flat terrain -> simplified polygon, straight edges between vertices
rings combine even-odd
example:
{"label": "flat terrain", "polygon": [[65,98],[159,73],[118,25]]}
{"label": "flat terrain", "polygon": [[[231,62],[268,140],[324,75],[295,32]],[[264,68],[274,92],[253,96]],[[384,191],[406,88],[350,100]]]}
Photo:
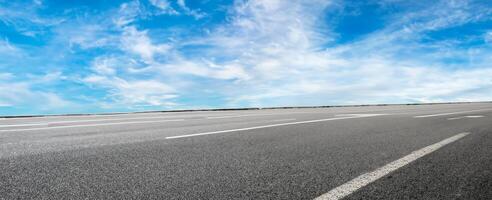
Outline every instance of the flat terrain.
{"label": "flat terrain", "polygon": [[62,116],[0,119],[0,199],[316,199],[492,199],[492,103],[470,103],[466,104],[452,104],[285,109],[275,109],[232,111],[214,111],[76,116]]}

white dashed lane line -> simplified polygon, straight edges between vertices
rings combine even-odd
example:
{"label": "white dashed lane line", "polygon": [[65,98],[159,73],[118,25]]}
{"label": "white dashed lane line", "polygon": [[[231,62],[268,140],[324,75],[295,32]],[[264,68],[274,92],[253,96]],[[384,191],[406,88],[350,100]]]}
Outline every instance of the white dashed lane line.
{"label": "white dashed lane line", "polygon": [[448,118],[448,120],[454,120],[468,118],[481,118],[485,116],[482,115],[472,115],[468,116],[464,116],[458,117]]}
{"label": "white dashed lane line", "polygon": [[303,124],[321,122],[338,120],[349,119],[360,118],[373,117],[377,116],[386,115],[387,114],[357,114],[359,115],[354,115],[350,116],[340,117],[321,119],[314,120],[302,121],[283,123],[267,125],[250,127],[244,128],[226,130],[216,131],[206,132],[191,134],[181,135],[166,137],[166,139],[175,139],[182,138],[199,136],[217,134],[235,132],[242,131],[259,129],[275,127],[290,125]]}
{"label": "white dashed lane line", "polygon": [[414,161],[439,149],[443,147],[448,144],[452,143],[470,134],[471,133],[461,133],[441,141],[413,152],[403,157],[373,171],[368,173],[363,174],[355,178],[344,184],[339,186],[320,196],[314,199],[317,200],[338,200],[343,198],[353,193],[359,189],[381,178]]}
{"label": "white dashed lane line", "polygon": [[466,113],[477,112],[484,111],[488,111],[492,110],[492,109],[480,109],[478,110],[471,110],[455,112],[444,113],[432,114],[428,115],[424,115],[414,116],[414,118],[422,118],[433,117],[442,116],[458,114]]}

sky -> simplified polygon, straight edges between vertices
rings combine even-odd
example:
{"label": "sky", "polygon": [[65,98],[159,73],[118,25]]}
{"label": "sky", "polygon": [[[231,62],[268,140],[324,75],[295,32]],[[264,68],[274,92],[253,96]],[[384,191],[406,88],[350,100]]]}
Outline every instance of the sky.
{"label": "sky", "polygon": [[257,107],[439,102],[462,101],[492,101],[492,1],[450,0],[434,1],[382,0],[367,1],[327,0],[138,0],[123,1],[91,0],[78,1],[50,0],[17,1],[0,0],[0,115],[125,112],[132,111]]}

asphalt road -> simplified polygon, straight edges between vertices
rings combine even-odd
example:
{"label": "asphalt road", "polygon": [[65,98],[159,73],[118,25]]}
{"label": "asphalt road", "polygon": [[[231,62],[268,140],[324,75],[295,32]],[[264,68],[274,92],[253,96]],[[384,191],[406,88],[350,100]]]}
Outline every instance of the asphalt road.
{"label": "asphalt road", "polygon": [[76,116],[64,116],[0,119],[0,199],[316,199],[492,199],[492,103],[474,103],[470,104],[449,104],[402,106],[374,106],[354,107],[193,112]]}

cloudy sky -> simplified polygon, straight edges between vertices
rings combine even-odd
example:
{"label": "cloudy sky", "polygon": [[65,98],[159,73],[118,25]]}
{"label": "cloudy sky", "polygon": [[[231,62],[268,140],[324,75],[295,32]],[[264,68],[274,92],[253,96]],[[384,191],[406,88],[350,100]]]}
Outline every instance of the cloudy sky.
{"label": "cloudy sky", "polygon": [[0,0],[0,115],[79,113],[261,106],[293,106],[392,103],[403,103],[492,100],[492,1],[445,0],[441,1],[377,0],[371,1],[313,0],[145,0],[123,1],[88,0],[83,1],[47,0],[21,1]]}

